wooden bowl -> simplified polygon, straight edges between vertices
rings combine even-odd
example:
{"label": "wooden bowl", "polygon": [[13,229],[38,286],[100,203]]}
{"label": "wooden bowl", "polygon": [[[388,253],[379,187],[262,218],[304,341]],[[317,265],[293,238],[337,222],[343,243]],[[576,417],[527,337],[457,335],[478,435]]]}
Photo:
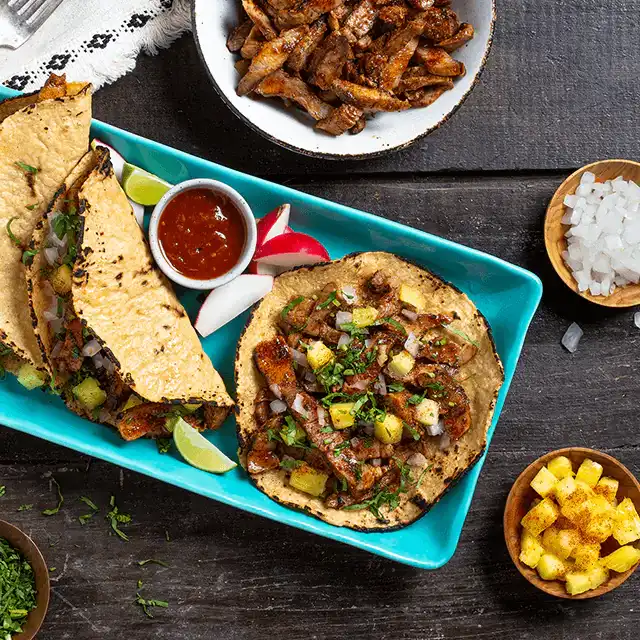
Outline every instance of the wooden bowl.
{"label": "wooden bowl", "polygon": [[640,284],[633,284],[618,288],[609,296],[593,296],[588,292],[579,292],[577,283],[573,277],[569,268],[562,258],[562,253],[567,250],[567,242],[564,234],[569,230],[569,225],[563,225],[561,221],[566,211],[563,201],[566,195],[574,193],[579,184],[583,173],[589,171],[595,174],[597,181],[602,182],[622,175],[624,179],[640,183],[640,163],[628,160],[605,160],[586,165],[569,176],[560,186],[549,203],[545,219],[544,232],[546,249],[552,264],[558,274],[568,287],[587,300],[602,306],[623,308],[635,306],[640,304]]}
{"label": "wooden bowl", "polygon": [[45,618],[49,603],[50,593],[50,583],[48,567],[40,551],[31,538],[16,527],[0,519],[0,536],[8,541],[11,545],[22,553],[30,564],[34,572],[37,592],[36,597],[36,608],[30,612],[24,625],[22,633],[13,636],[13,640],[31,640],[35,638]]}
{"label": "wooden bowl", "polygon": [[[566,593],[565,583],[560,581],[546,581],[541,579],[536,571],[519,561],[521,529],[520,521],[530,508],[532,502],[538,495],[530,486],[531,481],[542,467],[555,457],[563,455],[570,459],[576,471],[581,462],[587,457],[603,466],[603,474],[619,481],[618,500],[629,497],[637,508],[640,506],[640,484],[629,470],[614,458],[606,454],[588,448],[572,447],[551,452],[539,458],[527,467],[516,480],[510,492],[506,503],[503,522],[505,539],[510,556],[520,573],[532,584],[546,593],[557,597],[571,599],[586,599],[600,596],[618,587],[634,572],[638,564],[622,574],[611,571],[609,579],[598,588],[573,596]],[[611,538],[602,545],[602,551],[605,556],[620,546]]]}

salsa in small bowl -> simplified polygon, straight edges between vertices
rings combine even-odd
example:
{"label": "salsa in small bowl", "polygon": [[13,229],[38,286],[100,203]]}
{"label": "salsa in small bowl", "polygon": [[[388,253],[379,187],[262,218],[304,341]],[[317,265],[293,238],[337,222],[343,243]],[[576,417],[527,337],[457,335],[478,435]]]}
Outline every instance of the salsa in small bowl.
{"label": "salsa in small bowl", "polygon": [[169,190],[157,204],[151,218],[149,233],[151,250],[157,264],[167,277],[178,284],[193,289],[213,289],[229,282],[242,273],[248,266],[255,251],[257,238],[256,222],[250,207],[239,193],[223,183],[209,179],[194,179],[180,183]]}

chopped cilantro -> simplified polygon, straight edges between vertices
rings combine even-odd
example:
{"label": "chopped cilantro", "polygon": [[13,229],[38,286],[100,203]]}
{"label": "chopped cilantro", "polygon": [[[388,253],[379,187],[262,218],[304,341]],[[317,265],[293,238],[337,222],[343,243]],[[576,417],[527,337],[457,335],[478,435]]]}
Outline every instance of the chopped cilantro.
{"label": "chopped cilantro", "polygon": [[286,320],[286,316],[297,306],[304,301],[304,297],[301,296],[296,298],[290,302],[282,309],[281,313],[281,317]]}
{"label": "chopped cilantro", "polygon": [[137,565],[140,566],[144,566],[148,564],[156,564],[165,567],[169,568],[168,564],[162,561],[154,559],[147,559],[145,560],[137,561]]}
{"label": "chopped cilantro", "polygon": [[446,329],[457,335],[463,339],[477,348],[481,347],[478,342],[472,339],[464,332],[460,330],[449,325],[444,325]]}
{"label": "chopped cilantro", "polygon": [[288,458],[280,461],[280,468],[287,470],[292,470],[298,468],[304,464],[303,461]]}
{"label": "chopped cilantro", "polygon": [[56,479],[52,477],[52,481],[56,487],[58,497],[58,501],[56,507],[49,509],[43,510],[41,514],[48,516],[54,515],[58,513],[64,502],[64,499],[62,495],[60,486]]}
{"label": "chopped cilantro", "polygon": [[87,505],[93,512],[79,516],[79,522],[83,525],[85,525],[99,510],[98,506],[91,500],[85,496],[81,496],[80,501]]}
{"label": "chopped cilantro", "polygon": [[106,516],[106,518],[110,523],[111,528],[122,540],[127,541],[129,540],[128,536],[122,531],[120,529],[118,525],[121,523],[129,523],[131,520],[131,516],[127,514],[120,514],[118,508],[115,504],[115,497],[111,495],[110,504],[111,509]]}
{"label": "chopped cilantro", "polygon": [[337,294],[337,291],[333,290],[327,297],[325,301],[321,303],[316,306],[316,309],[321,310],[326,308],[331,304],[334,302],[337,302],[336,298]]}
{"label": "chopped cilantro", "polygon": [[149,610],[149,607],[153,607],[168,608],[169,604],[165,601],[153,599],[147,599],[142,597],[138,591],[136,594],[136,599],[134,603],[141,606],[145,614],[150,618],[154,617]]}
{"label": "chopped cilantro", "polygon": [[38,250],[34,249],[28,249],[23,252],[22,259],[22,263],[26,266],[28,266],[32,264],[34,256],[38,254]]}
{"label": "chopped cilantro", "polygon": [[22,245],[11,229],[11,225],[14,220],[19,219],[16,215],[7,221],[6,227],[6,231],[8,235],[11,240],[18,248],[22,248]]}
{"label": "chopped cilantro", "polygon": [[39,169],[23,162],[18,161],[14,163],[18,168],[28,173],[35,175],[38,173]]}
{"label": "chopped cilantro", "polygon": [[31,510],[33,508],[33,504],[23,504],[19,506],[17,510],[18,512]]}
{"label": "chopped cilantro", "polygon": [[162,454],[169,452],[172,443],[172,439],[168,438],[157,438],[156,441],[157,448],[159,453]]}
{"label": "chopped cilantro", "polygon": [[404,427],[410,432],[414,440],[416,441],[420,440],[421,436],[419,432],[412,426],[406,422],[403,422]]}
{"label": "chopped cilantro", "polygon": [[3,497],[6,493],[6,487],[5,485],[1,485],[0,488],[0,497]]}
{"label": "chopped cilantro", "polygon": [[319,431],[322,433],[331,433],[335,430],[330,426],[325,426]]}
{"label": "chopped cilantro", "polygon": [[406,336],[406,329],[402,324],[391,317],[386,317],[378,320],[373,324],[377,326],[382,325],[386,323],[392,326]]}
{"label": "chopped cilantro", "polygon": [[342,451],[350,446],[350,442],[348,440],[338,445],[333,449],[333,452],[335,456],[339,455]]}
{"label": "chopped cilantro", "polygon": [[394,382],[386,386],[389,392],[400,392],[405,390],[405,388],[403,384],[398,382]]}
{"label": "chopped cilantro", "polygon": [[27,205],[26,204],[26,209],[32,211],[38,206],[38,203],[33,203],[35,204]]}

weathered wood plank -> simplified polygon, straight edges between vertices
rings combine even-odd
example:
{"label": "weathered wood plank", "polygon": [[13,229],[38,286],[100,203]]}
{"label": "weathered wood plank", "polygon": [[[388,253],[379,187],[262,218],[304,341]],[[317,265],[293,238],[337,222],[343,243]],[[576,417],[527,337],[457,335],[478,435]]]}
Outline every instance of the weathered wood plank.
{"label": "weathered wood plank", "polygon": [[267,175],[275,173],[302,173],[463,171],[568,168],[606,157],[637,158],[640,121],[635,112],[640,96],[637,18],[640,11],[640,0],[524,0],[520,2],[498,0],[498,26],[493,49],[482,79],[463,107],[445,126],[405,151],[375,160],[340,163],[310,159],[279,148],[252,131],[229,111],[211,86],[191,37],[186,37],[156,59],[140,58],[136,72],[96,95],[96,117],[192,153],[247,172]]}

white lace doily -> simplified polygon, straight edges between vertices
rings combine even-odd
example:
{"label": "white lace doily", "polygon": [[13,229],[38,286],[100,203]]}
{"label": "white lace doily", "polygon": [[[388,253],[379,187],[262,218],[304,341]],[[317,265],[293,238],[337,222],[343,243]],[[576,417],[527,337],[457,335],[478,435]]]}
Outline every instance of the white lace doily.
{"label": "white lace doily", "polygon": [[51,73],[66,74],[68,80],[90,81],[96,89],[113,81],[134,69],[137,56],[141,51],[152,54],[169,45],[182,34],[191,28],[191,13],[190,0],[64,0],[61,4],[35,35],[16,51],[0,47],[0,82],[9,87],[21,91],[33,91],[41,87]]}

